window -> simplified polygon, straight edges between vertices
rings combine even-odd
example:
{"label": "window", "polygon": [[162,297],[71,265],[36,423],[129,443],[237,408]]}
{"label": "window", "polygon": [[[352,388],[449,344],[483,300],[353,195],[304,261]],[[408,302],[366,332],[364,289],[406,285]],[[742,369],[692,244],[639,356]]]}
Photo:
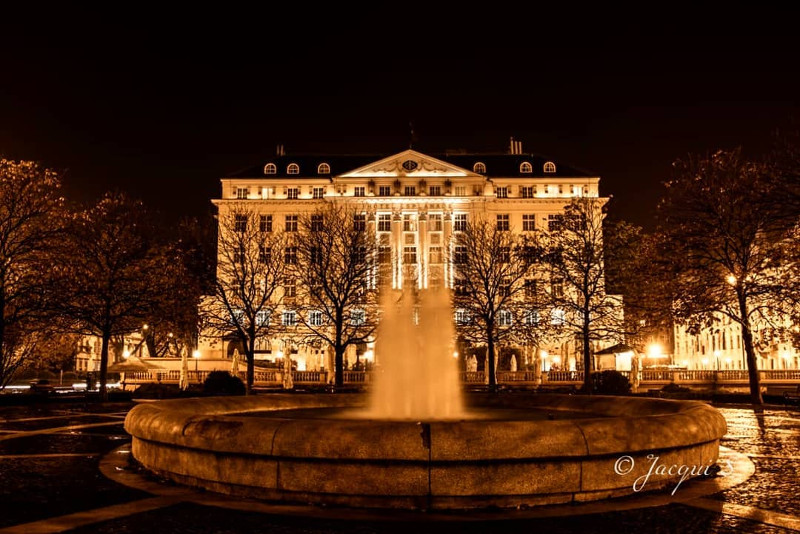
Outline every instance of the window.
{"label": "window", "polygon": [[265,165],[264,169],[264,173],[265,175],[276,174],[277,170],[277,169],[276,165],[272,163],[269,163]]}
{"label": "window", "polygon": [[484,163],[480,162],[476,162],[473,167],[473,172],[479,174],[486,174],[486,166]]}
{"label": "window", "polygon": [[391,214],[378,214],[378,231],[385,232],[391,231]]}
{"label": "window", "polygon": [[322,214],[312,214],[310,218],[310,231],[314,232],[318,232],[323,231],[324,225],[324,220]]}
{"label": "window", "polygon": [[282,326],[296,326],[296,315],[295,311],[291,310],[285,310],[282,314]]}
{"label": "window", "polygon": [[366,247],[357,247],[353,249],[352,254],[354,261],[354,265],[362,265],[366,262],[367,252]]}
{"label": "window", "polygon": [[354,231],[366,231],[366,214],[354,214],[353,219],[355,220],[353,221],[354,227]]}
{"label": "window", "polygon": [[240,309],[235,309],[237,310],[232,310],[231,317],[231,324],[237,324],[242,325],[244,320],[244,311]]}
{"label": "window", "polygon": [[406,264],[415,264],[417,261],[416,250],[416,246],[405,246],[403,250],[403,262]]}
{"label": "window", "polygon": [[379,186],[379,196],[391,196],[391,186],[385,186],[381,185],[383,186]]}
{"label": "window", "polygon": [[442,214],[430,214],[429,217],[429,231],[442,231]]}
{"label": "window", "polygon": [[565,314],[564,310],[560,309],[553,309],[551,313],[551,324],[557,326],[561,326],[565,324]]}
{"label": "window", "polygon": [[512,326],[513,322],[513,317],[512,313],[508,310],[500,310],[498,313],[498,326],[503,327],[508,327]]}
{"label": "window", "polygon": [[533,279],[526,279],[524,282],[524,293],[526,298],[532,298],[536,296],[537,292],[537,280]]}
{"label": "window", "polygon": [[316,265],[321,265],[323,260],[322,251],[320,247],[310,247],[310,260],[311,264]]}
{"label": "window", "polygon": [[564,293],[563,286],[563,280],[559,279],[555,279],[551,281],[551,295],[556,298],[562,298]]}
{"label": "window", "polygon": [[259,245],[259,262],[263,264],[270,263],[271,259],[271,248],[267,247],[263,245]]}
{"label": "window", "polygon": [[530,163],[526,161],[527,162],[522,162],[520,165],[520,173],[532,173],[532,166]]}
{"label": "window", "polygon": [[242,242],[235,250],[233,255],[233,259],[234,263],[244,264],[245,260],[246,252],[245,246]]}
{"label": "window", "polygon": [[286,190],[286,194],[288,199],[297,199],[299,196],[299,188],[287,188]]}
{"label": "window", "polygon": [[456,295],[460,296],[464,296],[468,294],[468,286],[465,279],[456,279],[455,284],[454,291]]}
{"label": "window", "polygon": [[469,324],[470,320],[469,313],[467,310],[459,309],[455,311],[455,316],[454,316],[456,324],[461,325],[465,325]]}
{"label": "window", "polygon": [[495,193],[496,191],[496,197],[499,198],[508,198],[508,189],[507,185],[502,187],[497,187]]}
{"label": "window", "polygon": [[314,187],[312,190],[312,197],[315,199],[321,199],[324,197],[325,189],[326,188],[320,187]]}
{"label": "window", "polygon": [[249,188],[247,187],[237,187],[236,190],[236,198],[239,199],[247,199],[249,195]]}
{"label": "window", "polygon": [[364,197],[365,195],[365,187],[363,186],[358,186],[354,187],[354,196],[357,197]]}
{"label": "window", "polygon": [[323,174],[330,174],[330,168],[329,164],[325,163],[320,163],[318,166],[317,173],[322,175]]}
{"label": "window", "polygon": [[237,232],[245,232],[247,229],[247,215],[235,215],[234,222],[234,230]]}
{"label": "window", "polygon": [[269,324],[270,315],[269,311],[258,311],[256,314],[256,324],[259,326],[263,326]]}
{"label": "window", "polygon": [[548,231],[553,232],[561,230],[563,221],[563,216],[559,214],[549,214],[548,217]]}
{"label": "window", "polygon": [[313,310],[309,312],[309,324],[312,326],[321,326],[323,323],[323,316],[321,311],[317,310]]}
{"label": "window", "polygon": [[506,263],[504,264],[510,263],[510,258],[511,256],[510,251],[510,247],[500,247],[499,252],[499,259],[501,263]]}
{"label": "window", "polygon": [[556,166],[553,162],[547,161],[544,165],[543,169],[545,173],[555,173],[556,171]]}
{"label": "window", "polygon": [[296,163],[292,163],[288,165],[287,170],[287,174],[291,175],[295,175],[299,174],[299,167]]}
{"label": "window", "polygon": [[509,231],[509,214],[497,214],[497,230],[502,231]]}
{"label": "window", "polygon": [[535,230],[535,214],[522,214],[523,224],[523,231],[531,231]]}
{"label": "window", "polygon": [[540,318],[540,314],[538,310],[527,310],[524,312],[524,316],[523,320],[524,324],[531,326],[535,326],[539,324]]}
{"label": "window", "polygon": [[297,247],[286,247],[285,252],[285,263],[288,265],[295,265],[297,262]]}
{"label": "window", "polygon": [[535,192],[534,187],[530,186],[521,186],[520,189],[520,194],[522,198],[534,198],[535,194]]}
{"label": "window", "polygon": [[559,195],[563,195],[563,186],[564,185],[560,184],[558,186],[558,193]]}
{"label": "window", "polygon": [[406,231],[415,231],[414,222],[413,216],[410,214],[404,214],[403,217],[403,230]]}
{"label": "window", "polygon": [[465,264],[467,261],[467,247],[462,245],[457,245],[454,249],[453,264]]}
{"label": "window", "polygon": [[260,232],[272,232],[272,215],[260,215],[259,228]]}
{"label": "window", "polygon": [[352,309],[350,315],[350,324],[353,326],[359,326],[365,324],[365,310],[361,309]]}
{"label": "window", "polygon": [[442,250],[441,246],[432,246],[429,250],[429,254],[430,258],[429,259],[430,264],[442,264]]}
{"label": "window", "polygon": [[378,249],[378,263],[385,265],[391,263],[391,248],[388,246],[380,246]]}
{"label": "window", "polygon": [[466,196],[466,186],[455,186],[454,190],[454,194],[455,196],[459,196],[461,197]]}
{"label": "window", "polygon": [[416,186],[405,186],[404,191],[404,195],[407,196],[416,196]]}
{"label": "window", "polygon": [[290,278],[286,278],[284,286],[284,296],[288,298],[292,298],[296,297],[296,287],[295,280]]}
{"label": "window", "polygon": [[441,196],[441,186],[436,185],[438,186],[430,186],[429,189],[429,195],[432,196]]}
{"label": "window", "polygon": [[465,231],[467,224],[467,214],[454,214],[454,231]]}
{"label": "window", "polygon": [[297,232],[298,216],[296,215],[285,215],[285,231],[290,232]]}

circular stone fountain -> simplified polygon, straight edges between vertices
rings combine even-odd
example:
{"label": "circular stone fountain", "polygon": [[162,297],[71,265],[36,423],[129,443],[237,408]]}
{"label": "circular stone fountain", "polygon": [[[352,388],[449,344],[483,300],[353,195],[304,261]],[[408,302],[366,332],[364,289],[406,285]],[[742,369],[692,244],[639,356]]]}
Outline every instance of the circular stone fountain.
{"label": "circular stone fountain", "polygon": [[[705,403],[625,397],[514,394],[469,396],[467,410],[440,397],[441,388],[434,380],[428,389],[437,401],[416,398],[427,393],[418,385],[420,373],[405,373],[400,365],[390,379],[394,391],[414,391],[412,402],[377,393],[372,399],[384,399],[389,406],[367,402],[363,395],[285,394],[164,401],[139,405],[129,412],[124,426],[132,436],[132,455],[147,469],[177,482],[230,494],[286,502],[417,509],[451,509],[530,506],[602,499],[677,484],[681,479],[700,474],[718,459],[719,441],[727,427],[721,414]],[[420,339],[441,346],[435,351],[406,344],[399,348],[409,367],[428,365],[414,360],[419,354],[430,360],[432,352],[443,353],[443,365],[455,365],[446,346],[450,332],[440,324]],[[443,373],[429,367],[424,373],[438,380]],[[428,317],[441,317],[434,303],[428,307]],[[448,404],[445,416],[436,415],[436,405]],[[402,329],[397,342],[414,338]],[[396,329],[401,320],[383,321]],[[411,308],[406,304],[398,307],[406,315]],[[408,387],[397,386],[407,379]]]}

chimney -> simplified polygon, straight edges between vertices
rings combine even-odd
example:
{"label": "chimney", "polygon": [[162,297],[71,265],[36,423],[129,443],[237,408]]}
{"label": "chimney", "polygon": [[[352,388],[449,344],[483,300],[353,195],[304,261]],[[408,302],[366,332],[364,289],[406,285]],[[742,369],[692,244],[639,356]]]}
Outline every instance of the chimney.
{"label": "chimney", "polygon": [[513,137],[510,137],[510,142],[509,153],[513,155],[522,155],[522,141],[515,141]]}
{"label": "chimney", "polygon": [[283,156],[285,155],[285,151],[284,146],[283,144],[278,144],[276,148],[276,155],[279,156]]}

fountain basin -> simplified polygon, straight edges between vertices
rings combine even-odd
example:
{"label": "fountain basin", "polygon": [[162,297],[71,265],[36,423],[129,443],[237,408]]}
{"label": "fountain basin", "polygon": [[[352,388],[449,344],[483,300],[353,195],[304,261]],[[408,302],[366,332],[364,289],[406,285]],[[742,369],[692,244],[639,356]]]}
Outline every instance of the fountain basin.
{"label": "fountain basin", "polygon": [[[248,397],[230,397],[164,401],[139,405],[129,412],[124,425],[133,438],[132,455],[146,468],[173,481],[229,494],[278,501],[350,506],[425,509],[451,509],[530,506],[592,500],[633,494],[634,481],[654,469],[653,455],[659,457],[655,465],[701,467],[715,463],[726,424],[720,413],[704,403],[623,397],[542,395],[473,396],[470,403],[491,409],[528,408],[579,413],[553,420],[501,419],[426,421],[373,420],[352,418],[288,418],[280,410],[324,408],[357,408],[365,403],[360,395],[303,395],[277,394]],[[643,487],[645,491],[676,484],[681,477],[676,468],[660,474],[656,468]],[[627,472],[629,461],[618,462],[622,456],[631,457],[634,466]],[[255,418],[242,413],[275,411]]]}

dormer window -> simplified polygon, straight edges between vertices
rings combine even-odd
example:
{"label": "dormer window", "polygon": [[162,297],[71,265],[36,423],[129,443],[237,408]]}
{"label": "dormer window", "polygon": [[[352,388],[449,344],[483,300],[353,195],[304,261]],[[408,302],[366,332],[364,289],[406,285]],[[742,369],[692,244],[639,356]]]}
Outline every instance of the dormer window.
{"label": "dormer window", "polygon": [[546,173],[555,173],[556,171],[556,166],[553,162],[549,161],[544,164],[543,171]]}
{"label": "dormer window", "polygon": [[288,165],[287,170],[287,174],[291,175],[295,175],[299,174],[299,165],[295,163],[292,163]]}
{"label": "dormer window", "polygon": [[520,164],[520,173],[532,173],[532,164],[526,161]]}
{"label": "dormer window", "polygon": [[486,166],[484,163],[480,162],[476,162],[473,167],[473,172],[479,174],[486,174]]}
{"label": "dormer window", "polygon": [[267,163],[264,168],[264,173],[265,175],[276,174],[277,172],[277,168],[275,164],[273,163]]}
{"label": "dormer window", "polygon": [[330,168],[329,164],[325,163],[320,163],[318,167],[317,173],[321,175],[324,174],[330,174]]}

